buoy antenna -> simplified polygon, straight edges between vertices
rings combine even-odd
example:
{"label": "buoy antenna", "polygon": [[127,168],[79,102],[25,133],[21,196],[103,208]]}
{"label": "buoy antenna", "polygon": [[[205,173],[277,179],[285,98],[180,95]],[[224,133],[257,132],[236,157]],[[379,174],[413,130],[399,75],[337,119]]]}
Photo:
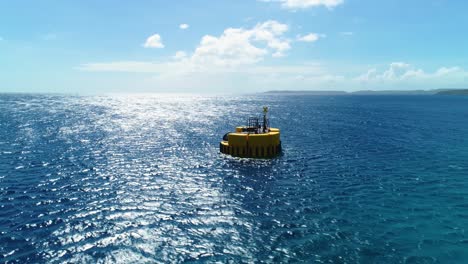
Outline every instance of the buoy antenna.
{"label": "buoy antenna", "polygon": [[266,133],[268,128],[267,127],[267,122],[268,124],[267,118],[268,108],[269,107],[265,106],[263,108],[264,117],[263,115],[263,133]]}

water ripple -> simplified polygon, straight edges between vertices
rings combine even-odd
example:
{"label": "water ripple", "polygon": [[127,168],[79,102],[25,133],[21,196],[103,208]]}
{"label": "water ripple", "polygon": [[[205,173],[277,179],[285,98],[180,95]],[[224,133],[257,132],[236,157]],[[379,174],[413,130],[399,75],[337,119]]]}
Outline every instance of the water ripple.
{"label": "water ripple", "polygon": [[[468,142],[464,136],[468,133],[466,99],[454,97],[361,97],[357,96],[325,97],[265,96],[209,97],[182,95],[108,96],[0,95],[0,262],[98,263],[143,262],[260,262],[413,263],[464,262],[468,260],[466,227],[468,223],[468,182],[465,176],[468,171]],[[273,160],[254,160],[231,158],[218,153],[219,137],[237,125],[263,105],[271,106],[273,125],[281,127],[284,150],[283,156]]]}

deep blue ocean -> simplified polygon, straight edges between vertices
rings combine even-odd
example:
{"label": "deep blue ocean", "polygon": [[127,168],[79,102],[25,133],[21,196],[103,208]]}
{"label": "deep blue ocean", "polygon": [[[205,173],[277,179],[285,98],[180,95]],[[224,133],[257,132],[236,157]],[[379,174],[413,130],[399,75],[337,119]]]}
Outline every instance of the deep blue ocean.
{"label": "deep blue ocean", "polygon": [[[426,95],[422,96],[299,96],[287,95],[215,96],[169,95],[124,95],[94,96],[3,94],[0,98],[0,262],[39,263],[195,263],[200,262],[243,263],[259,262],[354,263],[468,263],[468,97]],[[245,123],[250,115],[260,115],[264,105],[271,107],[271,126],[281,128],[283,155],[271,160],[260,160],[232,158],[219,153],[219,142],[224,134]]]}

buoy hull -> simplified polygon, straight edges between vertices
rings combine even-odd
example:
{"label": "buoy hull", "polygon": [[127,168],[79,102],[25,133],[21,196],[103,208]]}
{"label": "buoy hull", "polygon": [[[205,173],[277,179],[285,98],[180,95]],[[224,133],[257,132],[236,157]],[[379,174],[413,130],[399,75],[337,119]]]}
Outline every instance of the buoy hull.
{"label": "buoy hull", "polygon": [[241,133],[237,128],[235,133],[229,133],[227,136],[227,140],[220,141],[220,152],[226,154],[237,157],[250,158],[273,158],[281,153],[281,146],[280,133],[279,129],[272,128],[266,133],[255,134]]}

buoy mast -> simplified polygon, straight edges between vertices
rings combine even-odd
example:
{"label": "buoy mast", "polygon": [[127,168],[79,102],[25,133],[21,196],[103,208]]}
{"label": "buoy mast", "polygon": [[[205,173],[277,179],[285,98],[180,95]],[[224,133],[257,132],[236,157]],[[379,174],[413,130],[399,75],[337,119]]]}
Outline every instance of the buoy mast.
{"label": "buoy mast", "polygon": [[264,106],[263,109],[263,133],[266,133],[267,131],[267,119],[268,107]]}

